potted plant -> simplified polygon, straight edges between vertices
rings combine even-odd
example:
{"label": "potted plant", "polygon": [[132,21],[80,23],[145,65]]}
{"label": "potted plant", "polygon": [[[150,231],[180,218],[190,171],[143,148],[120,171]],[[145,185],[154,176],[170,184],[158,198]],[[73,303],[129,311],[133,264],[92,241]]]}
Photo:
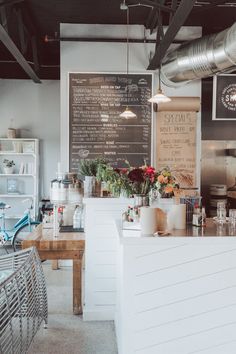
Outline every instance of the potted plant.
{"label": "potted plant", "polygon": [[151,166],[146,165],[139,167],[131,167],[128,161],[126,161],[127,165],[127,168],[115,168],[115,169],[108,165],[99,165],[98,178],[106,182],[109,190],[111,191],[113,195],[118,196],[122,194],[127,197],[131,196],[135,197],[134,205],[136,206],[149,205],[149,192],[156,188],[157,176],[155,169]]}
{"label": "potted plant", "polygon": [[4,173],[7,174],[13,174],[15,164],[13,160],[4,159],[3,163],[4,165]]}
{"label": "potted plant", "polygon": [[98,169],[100,165],[105,165],[106,163],[104,159],[102,158],[97,158],[95,159],[84,159],[80,161],[79,172],[79,174],[83,177],[84,181],[84,196],[87,197],[96,197],[100,196],[101,185],[100,181],[97,180],[97,175]]}

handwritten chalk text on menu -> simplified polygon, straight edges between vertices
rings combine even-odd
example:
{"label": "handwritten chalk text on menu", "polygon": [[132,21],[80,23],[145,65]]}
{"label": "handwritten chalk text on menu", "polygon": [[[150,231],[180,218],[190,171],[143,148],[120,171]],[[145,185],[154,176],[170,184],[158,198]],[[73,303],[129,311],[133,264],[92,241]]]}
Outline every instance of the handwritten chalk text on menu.
{"label": "handwritten chalk text on menu", "polygon": [[[128,77],[128,93],[127,90],[127,78],[125,74],[105,74],[69,73],[69,95],[70,155],[70,171],[77,171],[80,159],[86,157],[91,159],[103,156],[109,162],[116,167],[126,167],[125,160],[128,160],[132,166],[136,166],[143,165],[145,161],[150,164],[151,154],[151,139],[152,117],[151,105],[148,101],[152,92],[152,75],[148,74],[130,74]],[[125,109],[127,104],[137,117],[129,119],[121,118],[120,115]]]}
{"label": "handwritten chalk text on menu", "polygon": [[164,111],[162,112],[158,112],[157,117],[157,150],[156,157],[157,155],[156,163],[158,168],[162,168],[169,167],[175,176],[181,188],[196,188],[196,140],[197,116],[195,112],[190,112]]}

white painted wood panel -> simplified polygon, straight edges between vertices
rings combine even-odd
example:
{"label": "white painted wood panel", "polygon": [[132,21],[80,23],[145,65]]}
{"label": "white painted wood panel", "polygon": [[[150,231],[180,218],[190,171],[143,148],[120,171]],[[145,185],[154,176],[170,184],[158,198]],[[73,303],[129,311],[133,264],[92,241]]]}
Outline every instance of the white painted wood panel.
{"label": "white painted wood panel", "polygon": [[115,224],[115,219],[121,219],[122,214],[130,203],[130,200],[122,198],[92,198],[90,199],[85,199],[86,210],[85,225],[86,237],[85,258],[86,262],[85,267],[85,296],[84,301],[85,303],[83,312],[85,320],[110,320],[114,319],[114,311],[116,300],[116,282],[117,248],[117,230]]}
{"label": "white painted wood panel", "polygon": [[194,239],[189,238],[183,243],[170,237],[167,245],[163,244],[162,239],[150,239],[150,246],[148,246],[148,237],[144,241],[140,238],[122,241],[119,245],[118,258],[118,278],[117,282],[119,289],[117,300],[116,327],[119,354],[206,354],[235,354],[236,344],[235,334],[236,326],[236,239],[228,238],[215,242],[216,238],[208,239]]}

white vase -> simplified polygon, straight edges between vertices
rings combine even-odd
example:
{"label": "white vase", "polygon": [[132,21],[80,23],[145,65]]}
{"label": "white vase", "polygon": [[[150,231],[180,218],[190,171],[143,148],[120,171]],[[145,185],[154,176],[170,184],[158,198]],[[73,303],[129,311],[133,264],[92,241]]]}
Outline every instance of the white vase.
{"label": "white vase", "polygon": [[4,167],[4,173],[7,174],[13,174],[14,168],[13,166],[9,167]]}

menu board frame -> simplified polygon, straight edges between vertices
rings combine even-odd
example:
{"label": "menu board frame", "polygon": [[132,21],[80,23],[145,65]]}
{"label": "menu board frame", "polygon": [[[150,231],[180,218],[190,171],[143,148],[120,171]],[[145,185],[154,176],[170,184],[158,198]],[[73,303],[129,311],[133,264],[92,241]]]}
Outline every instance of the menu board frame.
{"label": "menu board frame", "polygon": [[212,112],[212,120],[222,121],[227,120],[231,121],[236,120],[236,101],[232,102],[230,99],[230,94],[236,95],[236,74],[224,74],[222,75],[215,75],[213,78],[213,89]]}
{"label": "menu board frame", "polygon": [[[70,104],[70,76],[71,74],[84,75],[88,75],[92,74],[99,75],[118,75],[125,76],[128,74],[125,72],[87,72],[69,71],[67,77],[67,81],[68,85],[67,94],[68,110],[67,108],[68,120],[69,127],[68,134],[68,150],[69,168],[71,169],[72,162],[71,161],[71,125]],[[153,107],[150,103],[150,114],[151,118],[150,131],[150,152],[149,163],[152,164],[154,163],[154,152],[155,154],[154,145],[154,116]],[[131,73],[130,72],[129,77],[137,75],[146,76],[150,77],[151,78],[150,93],[152,96],[154,84],[153,73],[145,72],[134,72],[136,73]],[[122,107],[121,112],[125,109],[126,105],[125,103],[124,105],[120,106]]]}

